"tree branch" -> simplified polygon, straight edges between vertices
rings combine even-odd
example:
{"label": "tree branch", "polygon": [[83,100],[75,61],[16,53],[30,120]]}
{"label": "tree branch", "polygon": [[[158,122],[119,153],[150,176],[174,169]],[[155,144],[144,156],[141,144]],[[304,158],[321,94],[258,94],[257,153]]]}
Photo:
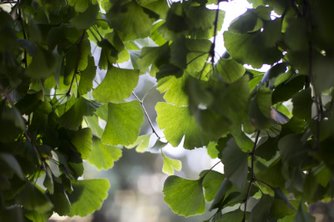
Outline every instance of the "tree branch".
{"label": "tree branch", "polygon": [[256,134],[256,136],[252,150],[249,154],[251,158],[250,175],[250,179],[249,184],[247,190],[246,196],[244,200],[244,204],[243,219],[242,221],[245,222],[246,220],[247,200],[248,201],[252,185],[254,183],[255,179],[254,167],[255,157],[255,152],[256,148],[259,138],[260,134],[260,130],[258,130]]}
{"label": "tree branch", "polygon": [[220,0],[218,0],[217,3],[217,8],[215,12],[214,29],[213,36],[213,40],[210,51],[211,61],[212,67],[214,66],[215,60],[215,53],[216,39],[218,27],[219,13],[219,4]]}
{"label": "tree branch", "polygon": [[78,68],[81,58],[81,48],[82,42],[84,38],[86,31],[87,30],[84,30],[81,36],[77,45],[78,55],[76,62],[75,68],[70,84],[69,88],[66,93],[66,96],[70,96],[74,81],[76,77],[76,76],[79,72]]}
{"label": "tree branch", "polygon": [[[212,69],[214,69],[215,59],[214,60],[215,54],[216,39],[218,27],[219,15],[219,3],[223,1],[221,0],[217,0],[217,8],[215,12],[215,19],[213,23],[214,27],[213,36],[213,41],[211,45],[210,49],[208,53],[209,54],[207,59],[208,61],[211,56],[211,61]],[[201,71],[200,72],[199,78],[200,80],[207,64],[205,60],[205,63]]]}

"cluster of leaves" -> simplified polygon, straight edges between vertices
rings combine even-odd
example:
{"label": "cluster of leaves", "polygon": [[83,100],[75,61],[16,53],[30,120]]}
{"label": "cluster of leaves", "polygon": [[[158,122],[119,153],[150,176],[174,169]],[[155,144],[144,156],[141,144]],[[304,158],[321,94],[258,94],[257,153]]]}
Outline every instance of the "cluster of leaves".
{"label": "cluster of leaves", "polygon": [[[333,69],[334,30],[332,26],[334,4],[329,0],[249,0],[254,6],[234,21],[223,35],[227,52],[222,56],[216,56],[217,36],[223,22],[224,14],[217,4],[222,1],[202,0],[191,0],[169,4],[164,0],[63,0],[57,1],[35,0],[1,3],[0,16],[0,107],[0,219],[6,221],[45,221],[54,212],[63,215],[87,215],[99,208],[108,194],[109,182],[103,179],[83,180],[83,161],[87,161],[100,169],[110,169],[121,156],[123,147],[136,147],[140,153],[149,147],[151,134],[157,138],[153,149],[159,149],[167,143],[177,147],[182,141],[187,150],[205,146],[212,158],[219,158],[224,165],[224,174],[209,170],[202,173],[197,181],[173,176],[167,179],[163,190],[166,202],[178,215],[189,216],[205,213],[206,203],[211,203],[210,210],[214,212],[209,221],[314,221],[306,208],[313,202],[331,200],[333,193],[334,154],[331,147],[334,136],[333,123]],[[157,88],[164,96],[164,101],[156,104],[157,124],[165,136],[160,137],[145,108],[145,101],[133,93],[140,76],[147,73],[157,80]],[[169,174],[180,169],[180,162],[170,158],[161,151],[164,162],[163,171]],[[140,135],[145,118],[151,128],[151,132]],[[265,73],[247,67],[259,68],[265,64],[271,65]],[[131,68],[121,68],[118,64],[131,61]],[[95,59],[92,54],[96,47],[102,52]],[[98,70],[107,70],[105,76],[100,76]]]}

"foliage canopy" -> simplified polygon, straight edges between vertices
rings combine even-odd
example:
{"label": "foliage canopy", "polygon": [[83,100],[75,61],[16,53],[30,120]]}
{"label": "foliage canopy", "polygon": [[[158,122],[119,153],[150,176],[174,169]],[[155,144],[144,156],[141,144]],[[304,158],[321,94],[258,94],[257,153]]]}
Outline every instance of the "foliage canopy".
{"label": "foliage canopy", "polygon": [[[318,201],[330,201],[333,197],[334,183],[334,126],[334,69],[333,65],[334,37],[334,3],[330,0],[248,0],[254,6],[232,22],[227,31],[219,35],[225,14],[217,4],[225,0],[190,0],[172,3],[164,0],[61,0],[57,1],[37,0],[1,1],[0,20],[0,209],[0,221],[46,221],[54,211],[61,215],[87,215],[100,208],[108,193],[109,182],[103,179],[81,180],[84,160],[101,169],[110,169],[122,154],[122,148],[136,147],[139,153],[149,149],[159,149],[168,143],[176,147],[184,140],[183,146],[188,149],[206,147],[213,158],[219,158],[224,165],[224,174],[216,172],[213,168],[201,173],[196,181],[172,175],[166,180],[163,191],[165,201],[175,213],[186,217],[204,213],[207,202],[214,215],[206,221],[292,221],[301,222],[314,220],[307,209],[309,205]],[[134,92],[140,76],[146,74],[157,80],[157,88],[164,96],[164,101],[156,104],[157,124],[165,136],[158,135],[155,124],[145,109],[145,98],[139,98]],[[172,174],[181,167],[180,162],[162,153],[165,173]],[[216,54],[217,36],[222,34],[227,52],[221,56]],[[140,133],[145,120],[152,129],[147,133]],[[265,64],[271,66],[266,73],[256,70]],[[101,50],[97,59],[92,56],[95,46]],[[120,65],[125,62],[131,64],[127,69]],[[157,141],[150,147],[150,136]],[[106,75],[100,75],[98,70],[107,70]]]}

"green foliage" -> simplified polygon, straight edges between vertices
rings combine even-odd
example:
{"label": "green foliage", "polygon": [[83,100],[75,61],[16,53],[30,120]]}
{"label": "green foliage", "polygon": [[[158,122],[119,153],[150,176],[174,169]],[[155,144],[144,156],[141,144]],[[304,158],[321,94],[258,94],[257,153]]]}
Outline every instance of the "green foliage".
{"label": "green foliage", "polygon": [[140,105],[138,101],[134,101],[126,103],[116,104],[108,103],[108,118],[106,127],[102,136],[102,142],[109,145],[116,145],[120,144],[125,145],[129,145],[135,142],[139,134],[140,129],[142,124],[144,120],[143,112]]}
{"label": "green foliage", "polygon": [[164,199],[174,212],[180,215],[186,216],[190,216],[204,213],[205,207],[205,202],[202,188],[200,180],[190,180],[182,178],[175,176],[170,176],[165,182],[163,191],[165,195]]}
{"label": "green foliage", "polygon": [[103,202],[107,197],[110,186],[109,181],[102,179],[95,179],[93,180],[80,180],[74,183],[73,184],[74,191],[69,195],[69,199],[72,203],[70,212],[69,213],[70,216],[76,215],[83,216],[89,214],[93,212],[101,207]]}
{"label": "green foliage", "polygon": [[[164,186],[164,199],[174,213],[188,217],[204,213],[208,203],[214,213],[207,221],[314,221],[308,206],[316,202],[331,200],[333,191],[334,156],[332,146],[334,140],[333,89],[334,83],[333,70],[334,30],[332,26],[334,5],[332,1],[248,0],[253,6],[231,23],[227,31],[220,33],[225,13],[212,5],[223,1],[193,0],[173,2],[162,0],[117,0],[113,1],[77,0],[43,1],[27,0],[10,3],[0,2],[0,221],[45,221],[55,212],[61,215],[88,215],[100,208],[108,193],[109,182],[105,180],[85,180],[83,162],[87,161],[99,169],[110,169],[121,157],[123,148],[136,148],[137,152],[159,150],[163,160],[162,171],[169,175]],[[181,162],[165,155],[161,148],[168,144],[192,149],[204,147],[212,158],[218,158],[224,165],[224,174],[215,172],[213,168],[202,172],[198,180],[191,180],[172,175],[181,169]],[[157,115],[156,120],[152,119],[146,109],[145,97],[139,98],[135,93],[141,75],[148,75],[156,81],[155,89],[162,94],[164,100],[154,104]],[[222,56],[217,54],[218,36],[223,36],[227,52]],[[265,73],[255,69],[266,64],[270,66]],[[157,141],[150,148],[153,136]]]}
{"label": "green foliage", "polygon": [[174,171],[180,171],[182,167],[182,162],[179,160],[173,159],[168,157],[164,154],[162,154],[163,158],[163,165],[162,172],[166,173],[164,174],[173,175],[174,173]]}

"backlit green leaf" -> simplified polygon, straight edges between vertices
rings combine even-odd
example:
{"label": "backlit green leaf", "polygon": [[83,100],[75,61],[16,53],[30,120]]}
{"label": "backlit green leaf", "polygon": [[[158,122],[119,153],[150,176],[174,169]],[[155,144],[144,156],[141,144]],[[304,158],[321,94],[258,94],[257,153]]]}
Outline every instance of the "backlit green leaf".
{"label": "backlit green leaf", "polygon": [[163,160],[163,165],[162,172],[166,174],[170,175],[174,174],[174,171],[180,171],[182,167],[182,162],[180,160],[174,159],[168,157],[164,154],[162,154]]}
{"label": "backlit green leaf", "polygon": [[188,96],[184,93],[183,88],[185,83],[186,77],[187,76],[179,77],[181,78],[177,78],[174,76],[168,76],[163,78],[159,79],[158,83],[158,87],[157,89],[162,93],[164,93],[164,98],[168,103],[173,104],[179,106],[183,105],[187,105],[188,101]]}
{"label": "backlit green leaf", "polygon": [[110,145],[118,145],[116,144],[128,145],[133,144],[136,140],[139,134],[141,126],[142,126],[144,119],[142,108],[138,101],[133,101],[128,103],[114,104],[110,103],[108,106],[108,119],[106,127],[104,132],[102,136],[102,143]]}
{"label": "backlit green leaf", "polygon": [[196,147],[200,147],[206,145],[208,141],[207,137],[202,129],[198,125],[194,117],[190,115],[188,107],[180,107],[165,103],[161,102],[156,105],[157,116],[158,114],[157,121],[159,126],[163,131],[166,138],[173,146],[178,146],[180,143],[183,137],[185,137],[184,146],[186,148],[191,149]]}
{"label": "backlit green leaf", "polygon": [[130,149],[135,147],[136,148],[136,152],[141,153],[145,152],[149,147],[150,143],[150,135],[142,135],[138,137],[136,141],[132,144],[131,145],[127,145],[126,148],[130,148]]}
{"label": "backlit green leaf", "polygon": [[126,69],[122,69],[113,67],[113,68],[109,69],[105,77],[99,86],[93,91],[93,95],[96,100],[102,102],[112,102],[116,103],[124,101],[124,99],[128,98],[137,84],[139,76],[139,72],[135,70]]}
{"label": "backlit green leaf", "polygon": [[224,33],[225,46],[232,57],[238,61],[251,65],[256,68],[260,68],[264,64],[272,64],[280,59],[282,55],[276,47],[276,43],[280,38],[280,34],[281,24],[280,20],[275,20],[265,26],[263,32],[259,31],[252,33],[241,34],[230,31]]}
{"label": "backlit green leaf", "polygon": [[[203,186],[205,197],[206,200],[208,201],[212,201],[215,197],[218,191],[222,184],[225,176],[220,173],[215,171],[210,171],[204,176],[202,184]],[[208,171],[204,171],[205,174]]]}
{"label": "backlit green leaf", "polygon": [[89,163],[93,164],[95,166],[99,169],[107,170],[113,167],[115,162],[120,159],[122,155],[122,151],[120,148],[113,146],[103,144],[99,139],[94,139],[93,141],[93,145],[92,150],[89,155],[87,159]]}
{"label": "backlit green leaf", "polygon": [[164,194],[164,199],[173,212],[179,215],[186,216],[191,216],[200,214],[204,213],[205,207],[205,202],[201,184],[200,180],[190,180],[182,178],[175,176],[169,176],[165,182],[163,190]]}
{"label": "backlit green leaf", "polygon": [[126,40],[130,40],[138,38],[142,38],[148,36],[150,33],[153,21],[145,12],[143,8],[135,2],[130,2],[126,4],[120,3],[122,4],[120,7],[119,3],[114,5],[109,12],[109,19],[112,26],[120,35],[121,39]]}
{"label": "backlit green leaf", "polygon": [[70,0],[68,1],[69,5],[73,6],[77,12],[83,12],[88,8],[90,0]]}
{"label": "backlit green leaf", "polygon": [[217,67],[217,71],[222,77],[224,82],[229,83],[231,83],[239,79],[245,72],[245,68],[240,64],[234,60],[232,59],[220,59],[218,62]]}
{"label": "backlit green leaf", "polygon": [[88,215],[101,208],[104,200],[107,198],[108,192],[110,185],[109,181],[105,179],[94,179],[90,180],[80,180],[73,183],[74,190],[69,196],[71,203],[71,209],[69,213],[70,216],[78,215],[79,216],[84,216]]}

